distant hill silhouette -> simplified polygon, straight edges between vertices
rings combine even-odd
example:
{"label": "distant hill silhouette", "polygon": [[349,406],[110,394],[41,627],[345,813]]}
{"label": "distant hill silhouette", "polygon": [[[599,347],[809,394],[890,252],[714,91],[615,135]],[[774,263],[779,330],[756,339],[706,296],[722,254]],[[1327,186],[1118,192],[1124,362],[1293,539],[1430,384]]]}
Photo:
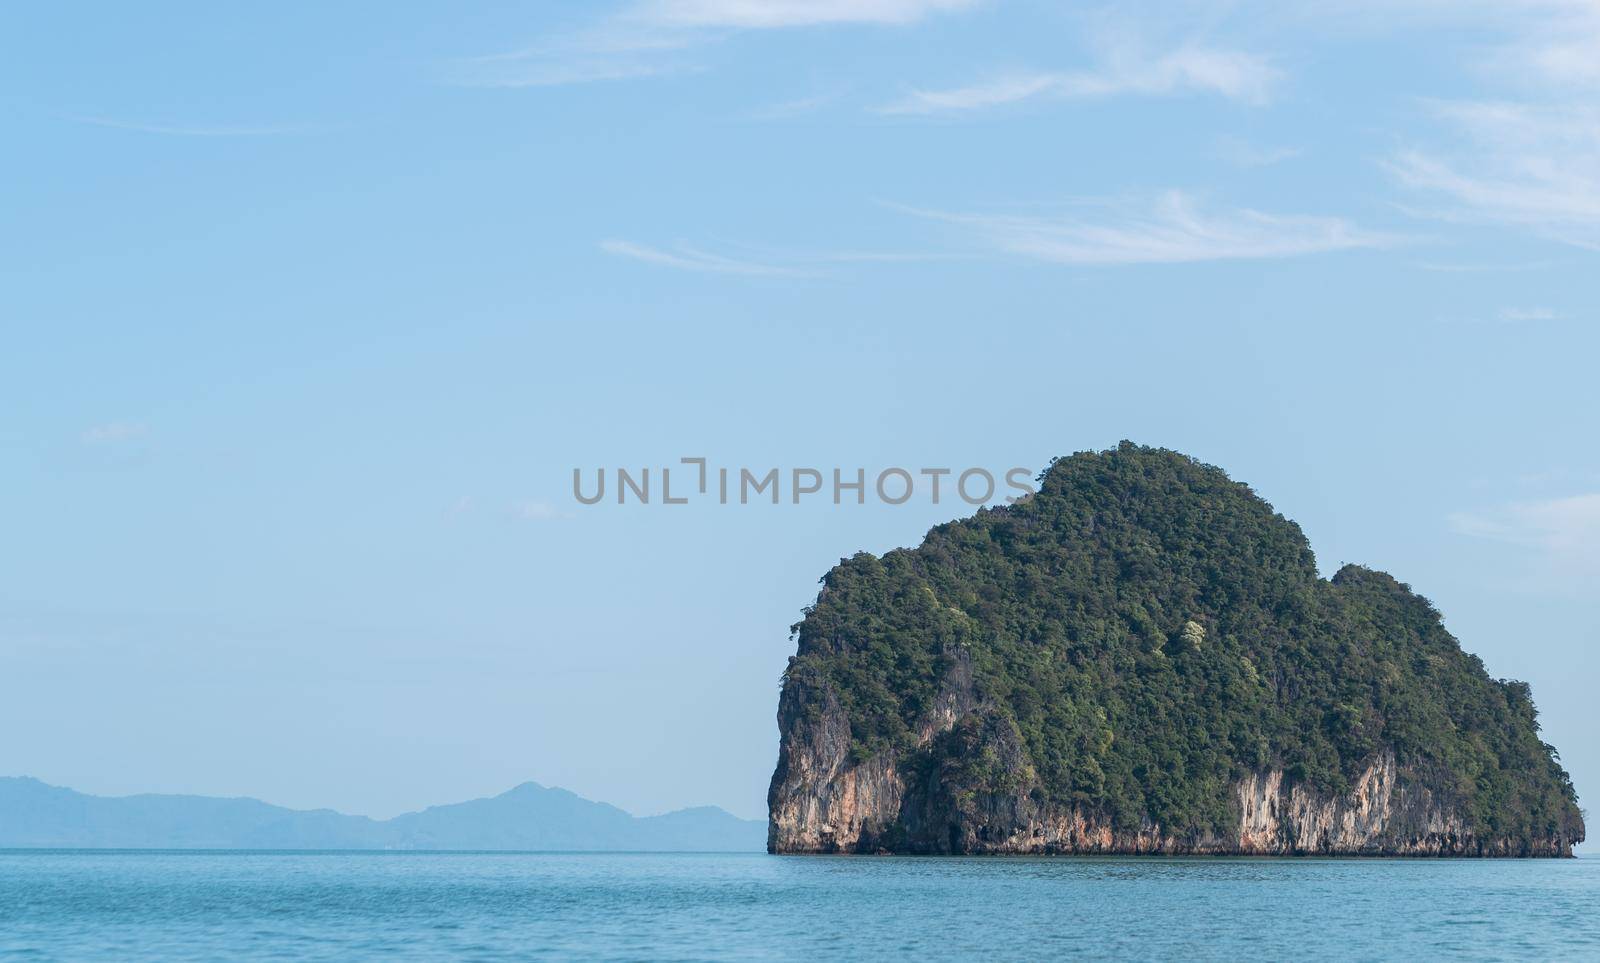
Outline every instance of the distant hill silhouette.
{"label": "distant hill silhouette", "polygon": [[433,807],[382,821],[325,810],[293,810],[252,799],[148,794],[119,797],[92,796],[25,777],[0,777],[0,848],[227,848],[250,849],[399,849],[609,851],[761,851],[765,844],[766,822],[740,819],[717,807],[697,807],[650,817],[636,817],[608,804],[588,800],[566,790],[527,782],[495,797]]}

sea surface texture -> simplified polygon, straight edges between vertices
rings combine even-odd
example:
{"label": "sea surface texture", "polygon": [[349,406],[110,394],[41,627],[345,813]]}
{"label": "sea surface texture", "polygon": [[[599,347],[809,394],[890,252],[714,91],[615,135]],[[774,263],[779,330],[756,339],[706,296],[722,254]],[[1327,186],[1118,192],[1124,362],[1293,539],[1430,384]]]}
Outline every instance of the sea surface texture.
{"label": "sea surface texture", "polygon": [[1600,857],[1556,860],[1403,859],[774,857],[763,855],[0,851],[0,959],[87,959],[605,958],[610,959],[1041,959],[1061,955],[1206,958],[1600,958]]}

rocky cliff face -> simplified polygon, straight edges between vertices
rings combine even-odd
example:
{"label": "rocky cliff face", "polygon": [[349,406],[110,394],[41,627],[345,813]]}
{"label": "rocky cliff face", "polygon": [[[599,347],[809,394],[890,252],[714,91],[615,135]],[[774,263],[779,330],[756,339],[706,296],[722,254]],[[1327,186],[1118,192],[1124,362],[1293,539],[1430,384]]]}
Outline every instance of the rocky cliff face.
{"label": "rocky cliff face", "polygon": [[1177,454],[1125,445],[1114,451],[1059,460],[1031,500],[935,529],[919,549],[842,560],[796,630],[799,649],[786,674],[778,714],[782,745],[769,793],[769,850],[775,853],[1416,855],[1439,856],[1566,856],[1585,833],[1570,782],[1550,747],[1540,742],[1530,692],[1522,683],[1491,679],[1446,631],[1432,606],[1388,575],[1352,566],[1323,581],[1298,528],[1221,472]]}
{"label": "rocky cliff face", "polygon": [[[1011,787],[996,791],[940,783],[937,774],[903,772],[889,754],[853,763],[848,718],[831,692],[820,693],[820,712],[807,713],[798,707],[810,694],[790,689],[780,715],[786,733],[769,795],[769,853],[795,853],[1293,855],[1571,857],[1576,838],[1558,830],[1543,838],[1484,837],[1473,831],[1459,812],[1398,765],[1392,750],[1376,754],[1345,794],[1326,794],[1288,780],[1280,768],[1253,773],[1233,784],[1230,811],[1237,820],[1229,832],[1175,835],[1152,823],[1126,829],[1076,808],[1043,804],[1019,748],[1003,729],[985,733],[980,723],[966,732],[957,749],[994,756],[1011,769]],[[941,712],[922,734],[920,750],[957,735],[956,718]]]}

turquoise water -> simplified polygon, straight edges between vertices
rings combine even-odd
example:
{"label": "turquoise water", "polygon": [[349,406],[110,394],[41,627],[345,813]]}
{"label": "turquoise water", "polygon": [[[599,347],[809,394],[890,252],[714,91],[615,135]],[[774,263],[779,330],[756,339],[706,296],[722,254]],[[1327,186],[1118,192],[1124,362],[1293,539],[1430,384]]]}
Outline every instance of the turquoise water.
{"label": "turquoise water", "polygon": [[1600,957],[1600,859],[1522,861],[769,857],[765,855],[109,852],[0,852],[0,958],[267,959],[596,957],[638,959],[1037,959],[1069,954],[1217,958]]}

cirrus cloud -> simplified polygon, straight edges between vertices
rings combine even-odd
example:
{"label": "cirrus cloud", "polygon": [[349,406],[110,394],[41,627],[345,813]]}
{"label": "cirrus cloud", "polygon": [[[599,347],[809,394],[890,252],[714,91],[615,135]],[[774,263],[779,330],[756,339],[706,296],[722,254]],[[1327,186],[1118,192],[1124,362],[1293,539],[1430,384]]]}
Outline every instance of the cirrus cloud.
{"label": "cirrus cloud", "polygon": [[772,277],[806,277],[806,272],[790,267],[731,258],[709,252],[682,243],[668,250],[623,240],[612,239],[601,242],[600,247],[606,253],[661,266],[693,272]]}
{"label": "cirrus cloud", "polygon": [[1098,99],[1122,95],[1158,96],[1189,92],[1208,93],[1253,104],[1266,103],[1282,74],[1265,58],[1252,54],[1194,46],[1184,46],[1153,58],[1128,48],[1115,49],[1097,69],[1072,72],[1040,72],[1004,75],[981,83],[942,90],[915,90],[903,99],[877,109],[886,114],[928,114],[974,110],[1034,100]]}
{"label": "cirrus cloud", "polygon": [[1600,493],[1586,493],[1563,497],[1515,502],[1485,511],[1455,514],[1449,517],[1450,526],[1459,534],[1496,541],[1532,551],[1541,564],[1564,576],[1591,579],[1600,575]]}
{"label": "cirrus cloud", "polygon": [[1156,197],[1132,201],[1099,201],[1065,215],[972,214],[905,208],[906,212],[968,228],[989,245],[1005,252],[1052,263],[1084,265],[1118,265],[1279,258],[1390,245],[1401,239],[1363,229],[1339,217],[1270,214],[1244,208],[1227,210],[1208,209],[1183,191],[1170,191]]}
{"label": "cirrus cloud", "polygon": [[82,441],[89,444],[115,444],[133,441],[147,435],[149,431],[148,426],[142,422],[122,421],[114,421],[92,426],[84,431],[81,436]]}
{"label": "cirrus cloud", "polygon": [[1432,112],[1460,137],[1457,143],[1443,149],[1401,151],[1387,165],[1403,185],[1440,200],[1439,204],[1422,212],[1450,220],[1486,222],[1517,227],[1576,246],[1600,250],[1600,109],[1585,105],[1533,105],[1505,102],[1455,102],[1430,104]]}
{"label": "cirrus cloud", "polygon": [[578,31],[551,37],[522,49],[459,60],[445,66],[444,77],[451,84],[486,87],[538,87],[640,78],[696,71],[700,66],[683,59],[686,51],[735,32],[852,25],[906,26],[932,15],[974,7],[982,0],[643,0]]}
{"label": "cirrus cloud", "polygon": [[955,11],[975,6],[981,0],[650,0],[635,7],[628,15],[640,20],[674,26],[712,28],[769,29],[841,24],[905,24],[920,20],[931,14]]}

